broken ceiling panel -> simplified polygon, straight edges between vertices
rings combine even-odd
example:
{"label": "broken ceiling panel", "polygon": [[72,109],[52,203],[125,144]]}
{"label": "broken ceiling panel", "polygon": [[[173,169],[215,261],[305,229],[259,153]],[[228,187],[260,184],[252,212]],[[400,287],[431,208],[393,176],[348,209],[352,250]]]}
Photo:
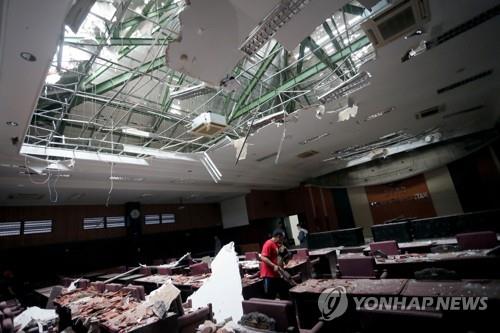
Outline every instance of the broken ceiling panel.
{"label": "broken ceiling panel", "polygon": [[306,183],[324,187],[348,187],[374,185],[396,181],[432,170],[464,157],[472,153],[498,139],[498,133],[494,131],[486,131],[443,142],[440,142],[434,145],[422,147],[405,153],[399,153],[382,160],[371,161],[357,166],[340,170],[311,179]]}
{"label": "broken ceiling panel", "polygon": [[313,32],[317,26],[321,25],[326,19],[332,16],[334,12],[342,8],[349,1],[343,0],[313,0],[305,6],[289,21],[280,28],[274,37],[289,51],[294,50],[298,44]]}
{"label": "broken ceiling panel", "polygon": [[275,0],[262,0],[252,1],[252,7],[244,0],[222,0],[214,2],[199,0],[193,0],[190,5],[180,14],[181,30],[181,36],[179,41],[170,43],[166,51],[167,61],[169,67],[210,84],[216,86],[230,73],[241,58],[243,54],[238,48],[249,33],[258,23],[279,1]]}

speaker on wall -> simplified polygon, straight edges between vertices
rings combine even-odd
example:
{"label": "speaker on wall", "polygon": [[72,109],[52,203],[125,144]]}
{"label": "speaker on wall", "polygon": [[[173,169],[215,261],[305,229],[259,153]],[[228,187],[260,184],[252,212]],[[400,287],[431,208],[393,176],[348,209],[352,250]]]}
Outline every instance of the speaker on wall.
{"label": "speaker on wall", "polygon": [[141,235],[143,215],[141,210],[141,206],[139,202],[129,202],[125,204],[126,212],[125,218],[127,229],[127,234],[131,236],[137,236]]}

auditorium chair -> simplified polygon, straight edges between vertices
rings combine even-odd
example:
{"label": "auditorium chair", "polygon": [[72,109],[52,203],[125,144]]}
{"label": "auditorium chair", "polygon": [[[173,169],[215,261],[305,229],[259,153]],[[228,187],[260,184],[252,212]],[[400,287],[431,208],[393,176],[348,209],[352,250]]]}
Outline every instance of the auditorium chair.
{"label": "auditorium chair", "polygon": [[11,318],[6,318],[2,320],[1,325],[1,329],[3,333],[12,333],[14,332],[13,319]]}
{"label": "auditorium chair", "polygon": [[143,286],[139,285],[129,285],[125,287],[124,286],[122,290],[128,293],[137,300],[140,301],[145,300],[145,290]]}
{"label": "auditorium chair", "polygon": [[167,267],[158,267],[157,270],[157,274],[164,275],[172,275],[172,269]]}
{"label": "auditorium chair", "polygon": [[371,255],[374,255],[378,251],[386,255],[396,255],[400,254],[400,249],[399,251],[398,243],[394,240],[389,240],[391,241],[374,242],[370,243],[370,249]]}
{"label": "auditorium chair", "polygon": [[89,287],[90,285],[90,280],[86,279],[79,279],[76,283],[76,287],[81,289],[85,289]]}
{"label": "auditorium chair", "polygon": [[298,248],[293,256],[293,259],[299,260],[306,259],[306,261],[309,257],[309,253],[308,249],[303,248]]}
{"label": "auditorium chair", "polygon": [[108,283],[106,284],[105,285],[105,291],[108,292],[115,292],[121,289],[123,286],[122,284],[114,283]]}
{"label": "auditorium chair", "polygon": [[369,278],[374,279],[380,277],[385,278],[385,275],[379,273],[375,268],[375,259],[371,256],[367,256],[356,254],[351,255],[343,255],[338,258],[338,264],[339,270],[338,277],[347,279],[350,278]]}
{"label": "auditorium chair", "polygon": [[212,305],[210,303],[205,307],[203,307],[191,312],[178,317],[178,333],[189,333],[196,332],[199,325],[203,324],[207,320],[213,321]]}
{"label": "auditorium chair", "polygon": [[64,277],[62,278],[61,279],[61,285],[66,288],[68,288],[75,279],[74,278]]}
{"label": "auditorium chair", "polygon": [[147,267],[141,267],[139,270],[139,272],[140,274],[148,276],[151,275],[151,269]]}
{"label": "auditorium chair", "polygon": [[90,286],[95,288],[98,292],[102,292],[101,293],[105,291],[105,283],[101,281],[93,281],[95,282],[91,282]]}
{"label": "auditorium chair", "polygon": [[202,262],[200,263],[194,264],[189,266],[190,271],[190,275],[199,275],[211,272],[207,263]]}
{"label": "auditorium chair", "polygon": [[[242,303],[244,315],[254,312],[261,313],[275,320],[276,324],[275,331],[280,332],[286,332],[315,333],[320,331],[323,326],[323,322],[319,321],[310,329],[303,329],[299,327],[293,302],[286,300],[273,300],[257,298],[252,298],[249,300],[244,300]],[[290,330],[290,328],[295,328],[295,330]]]}
{"label": "auditorium chair", "polygon": [[497,237],[495,232],[491,231],[482,231],[480,232],[474,232],[457,234],[456,237],[458,245],[461,250],[478,249],[487,249],[492,248],[498,245]]}
{"label": "auditorium chair", "polygon": [[261,259],[259,257],[259,253],[257,252],[245,252],[245,260],[251,261],[253,260],[257,260]]}

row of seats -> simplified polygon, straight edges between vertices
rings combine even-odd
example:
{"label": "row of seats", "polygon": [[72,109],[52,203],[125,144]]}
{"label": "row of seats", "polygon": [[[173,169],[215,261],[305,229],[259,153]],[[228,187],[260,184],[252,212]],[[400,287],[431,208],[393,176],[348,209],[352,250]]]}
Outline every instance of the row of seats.
{"label": "row of seats", "polygon": [[[377,271],[374,256],[379,254],[388,255],[396,255],[401,253],[397,242],[393,240],[390,241],[376,242],[370,243],[370,255],[366,256],[361,254],[352,254],[338,258],[339,273],[339,277],[346,278],[377,278],[384,277],[382,272]],[[484,232],[466,233],[456,235],[459,249],[463,250],[482,249],[488,249],[496,247],[498,243],[495,232]]]}
{"label": "row of seats", "polygon": [[21,305],[16,299],[9,300],[0,302],[0,333],[10,333],[14,332],[13,321],[15,316],[21,313],[24,309]]}
{"label": "row of seats", "polygon": [[[258,312],[264,314],[269,317],[274,319],[276,323],[275,331],[280,332],[291,332],[289,331],[304,333],[314,333],[319,332],[323,326],[322,320],[317,322],[312,329],[298,329],[299,325],[294,305],[290,300],[273,300],[256,298],[252,298],[249,300],[244,300],[242,303],[244,315],[254,312]],[[295,330],[290,330],[291,328],[295,328]]]}
{"label": "row of seats", "polygon": [[[97,281],[91,282],[87,279],[80,279],[75,282],[75,285],[77,288],[84,289],[91,287],[101,293],[106,292],[115,292],[120,290],[127,291],[130,295],[138,300],[145,300],[145,291],[143,285],[132,285],[124,286],[123,284],[115,283],[105,283],[101,281]],[[69,287],[74,280],[70,278],[63,278],[61,282],[65,288]]]}
{"label": "row of seats", "polygon": [[[491,231],[481,231],[479,232],[463,233],[455,235],[459,250],[488,249],[495,248],[498,244],[497,236],[495,232]],[[373,255],[378,251],[386,255],[396,255],[400,253],[400,249],[396,240],[390,240],[386,241],[374,242],[370,244],[370,250]]]}
{"label": "row of seats", "polygon": [[413,240],[436,238],[451,237],[457,234],[464,233],[482,231],[489,231],[500,232],[500,226],[497,222],[500,218],[500,210],[491,210],[485,211],[434,217],[417,219],[409,219],[405,221],[393,222],[377,225],[373,225],[371,229],[374,241],[396,240],[399,242],[409,242]]}
{"label": "row of seats", "polygon": [[317,249],[330,247],[347,246],[359,246],[365,244],[365,240],[363,235],[363,231],[362,227],[358,227],[354,228],[344,229],[329,231],[313,233],[309,233],[307,237],[308,247],[311,249]]}

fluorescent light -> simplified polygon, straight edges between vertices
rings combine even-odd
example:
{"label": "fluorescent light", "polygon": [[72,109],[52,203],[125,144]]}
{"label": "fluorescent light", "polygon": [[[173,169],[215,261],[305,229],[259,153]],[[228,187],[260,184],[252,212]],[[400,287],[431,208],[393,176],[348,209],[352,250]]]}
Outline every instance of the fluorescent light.
{"label": "fluorescent light", "polygon": [[195,158],[191,155],[193,154],[164,151],[158,149],[127,144],[122,144],[124,152],[151,156],[160,159],[171,159],[189,161],[199,161]]}
{"label": "fluorescent light", "polygon": [[307,4],[312,0],[284,0],[279,3],[250,34],[240,47],[240,50],[247,54],[249,56],[251,56],[259,50],[275,33]]}
{"label": "fluorescent light", "polygon": [[206,169],[210,176],[211,176],[215,183],[217,183],[221,180],[222,176],[222,175],[209,156],[206,152],[204,152],[200,159],[201,162]]}
{"label": "fluorescent light", "polygon": [[203,83],[198,85],[175,91],[173,91],[170,95],[171,98],[174,99],[182,100],[207,94],[213,92],[215,92],[215,89],[206,85],[207,84]]}
{"label": "fluorescent light", "polygon": [[111,176],[110,175],[109,180],[118,181],[126,181],[141,182],[145,179],[141,177],[133,178],[128,177],[124,176]]}
{"label": "fluorescent light", "polygon": [[325,104],[329,102],[334,101],[342,97],[347,96],[369,85],[369,78],[372,76],[367,72],[360,72],[348,80],[344,82],[322,95],[317,98],[321,103]]}
{"label": "fluorescent light", "polygon": [[110,162],[122,164],[142,165],[146,166],[150,164],[145,160],[146,159],[126,156],[122,156],[106,153],[102,153],[92,152],[73,150],[61,148],[47,147],[28,144],[23,144],[20,151],[20,155],[32,155],[47,156],[71,158],[83,160],[99,161],[104,162]]}
{"label": "fluorescent light", "polygon": [[330,135],[331,134],[326,132],[322,134],[316,136],[310,137],[300,142],[298,143],[302,145],[303,145],[315,142],[321,139]]}
{"label": "fluorescent light", "polygon": [[395,108],[396,107],[392,107],[388,108],[383,111],[378,112],[370,115],[365,118],[365,121],[369,121],[380,117],[394,110]]}
{"label": "fluorescent light", "polygon": [[154,133],[149,132],[145,131],[130,127],[122,127],[121,130],[122,133],[130,135],[135,136],[146,138],[152,138],[156,136]]}

